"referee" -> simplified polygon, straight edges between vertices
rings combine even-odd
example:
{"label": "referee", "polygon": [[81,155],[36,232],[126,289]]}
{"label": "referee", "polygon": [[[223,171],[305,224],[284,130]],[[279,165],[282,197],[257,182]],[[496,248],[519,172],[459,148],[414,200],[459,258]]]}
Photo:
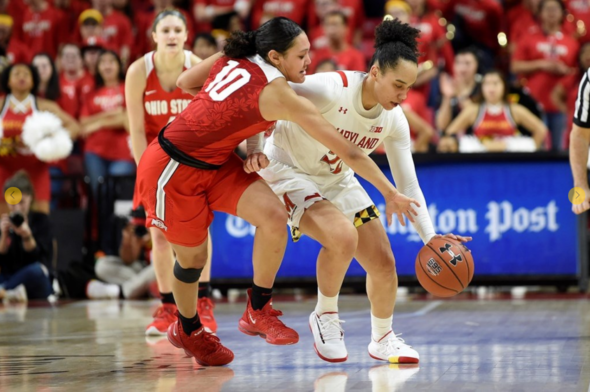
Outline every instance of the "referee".
{"label": "referee", "polygon": [[577,214],[582,213],[590,208],[590,192],[587,173],[587,168],[590,140],[590,69],[588,69],[583,76],[579,86],[573,121],[573,127],[570,136],[570,163],[572,170],[574,181],[574,186],[580,188],[585,192],[584,201],[580,204],[572,204],[572,211]]}

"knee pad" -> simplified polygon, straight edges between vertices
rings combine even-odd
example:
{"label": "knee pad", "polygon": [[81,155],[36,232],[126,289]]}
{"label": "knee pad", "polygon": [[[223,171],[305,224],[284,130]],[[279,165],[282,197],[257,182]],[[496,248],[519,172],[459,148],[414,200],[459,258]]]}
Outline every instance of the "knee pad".
{"label": "knee pad", "polygon": [[203,268],[198,269],[190,268],[185,269],[181,267],[177,260],[174,266],[174,274],[175,278],[184,283],[196,283],[199,279],[201,275]]}

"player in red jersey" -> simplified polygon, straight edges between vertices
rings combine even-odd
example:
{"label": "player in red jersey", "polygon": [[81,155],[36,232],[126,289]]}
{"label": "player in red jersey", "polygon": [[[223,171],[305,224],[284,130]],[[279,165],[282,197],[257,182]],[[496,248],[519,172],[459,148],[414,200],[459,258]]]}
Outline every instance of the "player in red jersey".
{"label": "player in red jersey", "polygon": [[[176,81],[181,73],[201,60],[188,51],[182,49],[187,39],[187,27],[185,17],[177,10],[164,10],[157,15],[152,26],[152,36],[157,45],[157,49],[144,55],[130,66],[126,79],[126,99],[129,118],[131,139],[134,158],[138,163],[147,146],[157,135],[159,131],[186,107],[193,97],[176,86]],[[162,304],[154,314],[154,319],[146,329],[146,335],[165,335],[170,324],[176,320],[176,307],[172,291],[172,273],[174,262],[172,248],[160,230],[151,228],[151,235],[153,246],[152,260],[162,300]],[[206,327],[215,333],[217,327],[213,313],[213,304],[210,298],[210,262],[200,279],[200,285],[198,305],[203,323]],[[134,210],[140,205],[139,194],[137,191],[134,196]]]}
{"label": "player in red jersey", "polygon": [[[239,323],[239,330],[250,335],[262,335],[270,344],[295,344],[299,338],[297,332],[285,326],[278,318],[283,313],[272,308],[272,287],[283,257],[287,240],[287,212],[279,200],[257,174],[244,172],[243,163],[233,152],[240,142],[267,129],[278,119],[290,120],[300,125],[313,137],[328,147],[358,173],[378,188],[386,199],[386,214],[390,222],[392,213],[416,214],[411,204],[419,204],[398,192],[369,157],[335,130],[309,101],[296,95],[287,82],[302,83],[305,79],[305,72],[310,62],[309,55],[310,43],[302,29],[290,19],[279,17],[269,21],[255,31],[233,33],[224,50],[225,56],[215,55],[182,74],[177,84],[186,91],[199,93],[186,109],[158,135],[158,142],[151,143],[143,155],[138,168],[138,186],[147,211],[148,225],[162,229],[176,254],[173,289],[179,312],[179,320],[169,328],[168,337],[172,344],[183,349],[203,365],[223,365],[233,361],[233,353],[222,345],[218,338],[204,330],[196,312],[195,298],[198,280],[207,259],[207,230],[213,218],[213,211],[221,211],[238,216],[257,227],[253,251],[254,281],[245,312]],[[254,166],[267,167],[268,161],[262,153]],[[209,77],[203,86],[202,80],[209,72]]]}
{"label": "player in red jersey", "polygon": [[[48,111],[60,118],[64,126],[74,138],[79,131],[79,124],[55,103],[51,101],[35,97],[36,90],[39,82],[39,77],[36,71],[31,65],[19,63],[5,69],[0,79],[0,88],[9,94],[0,99],[0,119],[1,123],[0,152],[0,186],[18,171],[24,169],[30,177],[34,187],[36,200],[35,208],[38,212],[49,213],[49,202],[51,196],[49,166],[46,162],[40,161],[24,144],[21,139],[22,128],[27,117],[38,111]],[[0,203],[0,213],[8,211],[7,205]]]}

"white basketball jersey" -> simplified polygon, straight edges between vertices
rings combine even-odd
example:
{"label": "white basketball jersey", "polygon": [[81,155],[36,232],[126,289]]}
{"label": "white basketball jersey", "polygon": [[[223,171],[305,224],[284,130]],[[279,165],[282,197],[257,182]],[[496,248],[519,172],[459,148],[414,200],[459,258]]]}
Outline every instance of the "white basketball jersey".
{"label": "white basketball jersey", "polygon": [[[370,110],[365,110],[362,105],[362,84],[366,74],[361,72],[345,71],[309,75],[303,84],[290,84],[299,95],[308,98],[316,105],[325,119],[329,122],[347,139],[369,154],[387,137],[395,137],[397,132],[409,132],[406,119],[400,106],[388,112],[379,105]],[[302,128],[293,122],[279,121],[273,134],[267,141],[265,151],[269,157],[298,168],[310,175],[336,175],[346,173],[350,168],[326,147],[307,134]]]}

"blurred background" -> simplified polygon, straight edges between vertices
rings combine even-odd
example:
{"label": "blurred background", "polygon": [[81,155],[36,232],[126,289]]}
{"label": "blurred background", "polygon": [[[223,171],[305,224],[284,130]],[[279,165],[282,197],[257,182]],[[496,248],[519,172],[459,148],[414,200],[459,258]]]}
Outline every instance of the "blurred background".
{"label": "blurred background", "polygon": [[[72,298],[87,297],[86,290],[76,290],[72,280],[84,285],[95,278],[95,262],[104,256],[117,255],[126,229],[142,240],[144,262],[149,263],[149,243],[140,214],[131,214],[135,166],[130,150],[117,151],[117,160],[126,164],[117,173],[100,168],[101,151],[109,150],[109,138],[86,137],[85,127],[97,127],[103,133],[110,127],[88,120],[100,117],[93,100],[97,78],[109,79],[104,50],[118,58],[115,74],[124,73],[131,62],[153,49],[151,27],[156,13],[171,6],[182,11],[190,24],[187,48],[203,59],[222,49],[231,31],[255,29],[271,17],[286,16],[303,26],[312,44],[310,73],[340,70],[365,71],[373,53],[374,29],[387,13],[421,30],[418,81],[402,105],[410,123],[417,174],[437,232],[470,235],[476,271],[471,290],[492,286],[504,291],[519,285],[542,290],[587,291],[588,281],[587,218],[573,215],[568,194],[573,185],[567,154],[569,136],[579,81],[590,64],[590,0],[367,0],[0,0],[0,63],[3,68],[16,63],[32,64],[40,76],[36,95],[53,101],[82,125],[70,157],[51,164],[51,199],[49,209],[52,249],[44,263],[53,278],[55,294]],[[254,228],[238,218],[218,213],[211,229],[213,243],[212,284],[222,294],[248,286],[252,276],[251,255]],[[277,287],[315,290],[315,262],[320,245],[306,237],[296,244],[290,242],[277,282]],[[415,258],[422,244],[413,227],[396,222],[387,229],[394,250],[401,286],[420,293],[414,272]],[[508,135],[487,132],[496,119],[483,114],[470,124],[457,118],[470,103],[497,107],[514,126]],[[364,292],[364,272],[354,261],[345,284],[345,290]],[[509,105],[522,105],[538,122],[515,123]],[[0,157],[9,155],[15,140],[5,134],[0,143]],[[384,152],[379,150],[372,156],[390,178],[390,172]],[[363,182],[380,209],[384,206],[378,192]],[[112,113],[125,113],[124,102],[119,102]]]}

